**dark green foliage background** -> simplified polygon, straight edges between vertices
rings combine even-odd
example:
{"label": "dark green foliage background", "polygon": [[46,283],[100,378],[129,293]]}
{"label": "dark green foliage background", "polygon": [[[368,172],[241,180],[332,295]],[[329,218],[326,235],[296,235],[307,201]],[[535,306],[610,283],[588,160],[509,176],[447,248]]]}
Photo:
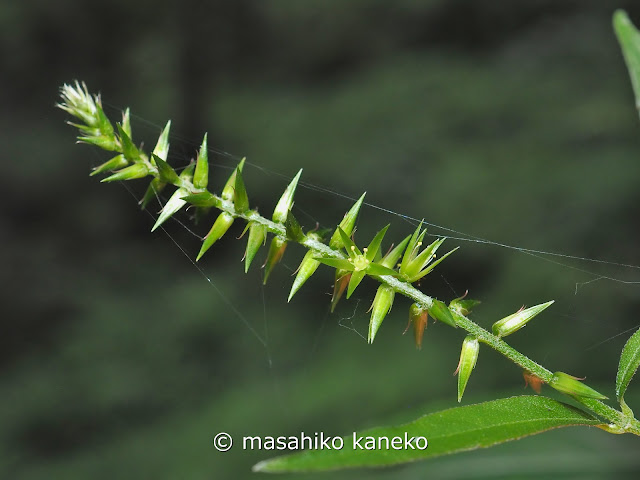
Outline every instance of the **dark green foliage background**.
{"label": "dark green foliage background", "polygon": [[[200,262],[222,294],[218,294],[162,232],[149,233],[153,221],[119,185],[102,186],[86,173],[107,156],[87,146],[73,146],[74,130],[64,125],[65,115],[53,108],[59,85],[77,78],[103,93],[108,113],[117,120],[120,107],[132,106],[134,137],[151,147],[167,117],[173,119],[172,164],[186,165],[206,130],[212,146],[250,159],[245,178],[252,203],[269,213],[289,178],[302,166],[303,180],[355,198],[365,189],[369,203],[505,244],[639,265],[640,130],[627,74],[609,22],[614,8],[625,7],[638,25],[640,12],[634,2],[528,0],[512,2],[458,0],[317,2],[92,2],[31,0],[0,5],[0,142],[3,160],[1,222],[2,333],[0,339],[0,476],[4,478],[247,478],[252,464],[271,455],[267,452],[215,452],[210,440],[219,430],[241,435],[347,434],[355,429],[410,419],[456,403],[454,371],[463,334],[440,325],[429,326],[420,353],[403,333],[409,304],[400,298],[371,346],[342,324],[366,333],[373,283],[363,283],[354,299],[329,316],[330,269],[320,269],[288,306],[285,299],[303,250],[292,246],[264,289],[256,267],[244,277],[239,226]],[[552,258],[596,273],[592,275],[502,248],[453,240],[464,247],[422,283],[425,291],[446,300],[467,290],[484,301],[474,318],[485,326],[520,307],[556,298],[557,303],[510,342],[550,369],[587,377],[591,385],[613,398],[618,355],[629,334],[616,335],[639,324],[640,287],[606,280],[575,286],[603,275],[638,282],[638,270]],[[358,472],[358,478],[588,478],[636,478],[638,439],[585,429],[565,429],[489,450],[438,459],[392,470]],[[524,392],[519,369],[484,348],[463,400],[467,404]],[[295,213],[306,227],[335,225],[352,202],[338,196],[300,188]],[[389,238],[402,239],[413,227],[401,218],[364,207],[357,237],[361,244],[391,220]],[[193,259],[199,243],[174,221],[166,228]],[[236,160],[217,155],[210,182],[220,188]],[[232,304],[263,337],[268,326],[267,351],[227,304]],[[632,408],[640,402],[637,385],[632,384],[626,398]],[[350,472],[327,478],[353,478]]]}

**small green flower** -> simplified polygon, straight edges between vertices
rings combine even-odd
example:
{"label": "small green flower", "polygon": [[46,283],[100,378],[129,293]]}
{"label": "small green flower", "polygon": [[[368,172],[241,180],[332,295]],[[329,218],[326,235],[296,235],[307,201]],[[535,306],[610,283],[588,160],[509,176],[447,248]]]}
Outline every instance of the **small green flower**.
{"label": "small green flower", "polygon": [[404,254],[399,270],[401,278],[410,283],[416,282],[431,272],[440,263],[460,247],[457,247],[450,251],[435,262],[431,263],[436,256],[436,252],[445,239],[438,239],[419,252],[427,229],[421,230],[422,222],[421,222],[410,239]]}
{"label": "small green flower", "polygon": [[365,276],[367,274],[372,276],[389,275],[395,276],[399,273],[392,269],[373,261],[377,254],[385,234],[389,226],[388,225],[379,231],[368,246],[361,252],[345,232],[338,226],[338,230],[348,255],[348,259],[325,258],[316,258],[317,261],[333,267],[348,272],[352,272],[347,290],[347,298],[349,298]]}
{"label": "small green flower", "polygon": [[500,337],[504,337],[513,333],[522,328],[533,318],[554,303],[554,301],[550,301],[545,303],[534,306],[527,309],[522,308],[516,312],[494,323],[492,327],[494,335]]}
{"label": "small green flower", "polygon": [[460,402],[471,374],[476,365],[479,351],[479,343],[478,339],[472,336],[467,336],[463,342],[459,363],[454,375],[458,374],[458,402]]}

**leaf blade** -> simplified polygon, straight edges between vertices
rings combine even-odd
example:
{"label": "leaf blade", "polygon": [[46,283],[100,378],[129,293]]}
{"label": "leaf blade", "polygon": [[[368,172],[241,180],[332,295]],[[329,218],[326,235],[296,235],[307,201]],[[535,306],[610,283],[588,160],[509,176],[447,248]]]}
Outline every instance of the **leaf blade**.
{"label": "leaf blade", "polygon": [[629,339],[623,348],[620,359],[619,366],[616,377],[616,395],[619,401],[622,401],[625,393],[629,384],[640,364],[640,329],[638,329]]}
{"label": "leaf blade", "polygon": [[333,470],[345,468],[387,466],[419,460],[462,451],[484,448],[508,441],[539,433],[554,428],[579,425],[598,425],[599,421],[570,406],[545,397],[531,396],[518,396],[467,406],[454,408],[426,415],[410,423],[393,427],[380,427],[356,433],[356,437],[403,436],[405,432],[410,436],[425,436],[430,444],[425,450],[385,450],[382,456],[380,450],[353,450],[353,434],[344,438],[344,448],[340,450],[312,450],[273,458],[254,465],[254,471],[273,472],[300,472]]}

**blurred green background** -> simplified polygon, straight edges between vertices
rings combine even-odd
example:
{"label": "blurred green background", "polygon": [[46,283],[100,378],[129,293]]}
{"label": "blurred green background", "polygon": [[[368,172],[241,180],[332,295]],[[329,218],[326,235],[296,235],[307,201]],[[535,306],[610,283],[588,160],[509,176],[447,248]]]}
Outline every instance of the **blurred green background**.
{"label": "blurred green background", "polygon": [[[210,147],[232,153],[213,155],[211,187],[220,188],[238,158],[247,155],[246,182],[252,203],[268,214],[288,181],[302,167],[304,184],[323,188],[299,188],[294,211],[305,227],[334,226],[364,189],[369,203],[403,215],[387,214],[370,206],[362,210],[357,239],[365,243],[381,225],[392,222],[388,238],[398,240],[415,228],[406,216],[509,245],[640,266],[640,201],[640,130],[627,73],[609,21],[615,7],[623,7],[640,23],[638,2],[524,0],[516,2],[457,0],[342,1],[96,2],[27,0],[0,4],[0,143],[3,148],[1,239],[3,332],[0,341],[0,478],[248,479],[252,465],[273,452],[215,451],[210,440],[219,431],[242,435],[297,435],[302,431],[338,435],[371,426],[408,420],[421,414],[457,405],[454,378],[462,332],[430,324],[420,352],[404,332],[409,303],[399,297],[371,347],[364,341],[374,284],[367,281],[331,315],[328,308],[333,275],[321,268],[287,306],[286,299],[302,250],[291,245],[282,265],[262,288],[258,263],[244,276],[239,225],[200,261],[206,280],[165,233],[149,233],[154,220],[135,206],[144,186],[99,185],[88,170],[109,157],[90,147],[74,145],[75,131],[64,124],[65,114],[53,108],[60,85],[78,78],[103,95],[107,112],[116,121],[122,108],[132,107],[134,139],[151,147],[166,119],[173,119],[171,164],[186,165],[207,130]],[[551,369],[582,376],[611,398],[620,348],[639,322],[640,289],[638,269],[547,256],[543,259],[502,247],[453,239],[447,245],[464,247],[422,282],[424,291],[447,301],[465,291],[484,302],[473,318],[485,326],[523,306],[556,298],[557,303],[511,340],[513,345]],[[328,473],[327,478],[638,478],[638,438],[571,427],[493,448],[387,470]],[[526,393],[520,370],[493,352],[484,348],[462,404]],[[200,245],[178,222],[168,222],[167,232],[193,259]],[[640,387],[632,385],[627,398],[632,407],[640,404]],[[434,235],[452,233],[433,227]]]}

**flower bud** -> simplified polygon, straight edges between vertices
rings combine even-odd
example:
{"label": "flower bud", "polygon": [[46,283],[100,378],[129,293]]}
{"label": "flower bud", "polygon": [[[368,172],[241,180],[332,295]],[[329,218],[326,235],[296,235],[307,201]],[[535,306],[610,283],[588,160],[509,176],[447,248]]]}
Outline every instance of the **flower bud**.
{"label": "flower bud", "polygon": [[525,381],[525,387],[530,386],[536,393],[540,394],[542,385],[545,383],[544,380],[529,372],[525,370],[523,373],[523,377]]}
{"label": "flower bud", "polygon": [[589,398],[600,399],[606,399],[608,398],[590,387],[582,383],[578,377],[575,377],[562,372],[555,372],[549,384],[550,386],[559,391],[567,394]]}
{"label": "flower bud", "polygon": [[242,172],[245,161],[244,157],[239,163],[230,176],[227,181],[220,195],[223,200],[230,202],[234,202],[236,183],[236,178],[237,172]]}
{"label": "flower bud", "polygon": [[[152,157],[154,155],[166,161],[168,156],[169,146],[169,133],[171,125],[171,121],[169,120],[166,125],[161,134],[152,153]],[[128,134],[129,138],[131,136],[129,132]],[[125,130],[123,125],[123,131]]]}
{"label": "flower bud", "polygon": [[[352,234],[359,211],[363,202],[366,192],[362,194],[362,195],[345,215],[339,225],[340,228],[348,235]],[[336,229],[329,242],[329,246],[334,249],[340,249],[345,247],[338,229]]]}
{"label": "flower bud", "polygon": [[521,309],[517,312],[506,317],[494,323],[492,329],[495,336],[504,337],[511,334],[525,326],[531,319],[550,306],[555,301],[551,301],[534,306],[527,309]]}
{"label": "flower bud", "polygon": [[369,326],[368,343],[373,343],[375,337],[385,317],[392,307],[395,294],[394,289],[384,284],[379,286],[372,304],[372,313]]}
{"label": "flower bud", "polygon": [[208,234],[206,236],[196,259],[197,262],[211,246],[226,233],[233,223],[234,219],[231,215],[226,212],[221,212],[217,218]]}
{"label": "flower bud", "polygon": [[479,343],[478,339],[472,336],[467,336],[463,342],[459,363],[454,375],[458,373],[458,402],[460,402],[464,392],[471,373],[475,367],[477,361],[479,350]]}

